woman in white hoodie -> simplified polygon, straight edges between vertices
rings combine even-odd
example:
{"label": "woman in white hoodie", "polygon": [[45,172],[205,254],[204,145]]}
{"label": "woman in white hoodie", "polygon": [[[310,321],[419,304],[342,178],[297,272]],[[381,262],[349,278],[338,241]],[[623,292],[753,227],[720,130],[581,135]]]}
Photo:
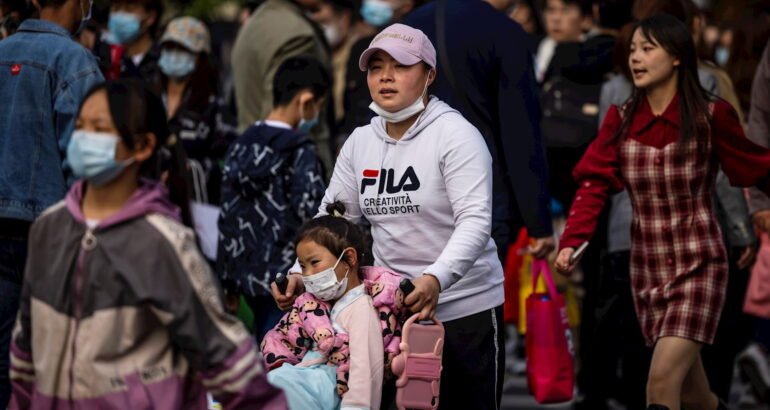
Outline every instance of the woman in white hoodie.
{"label": "woman in white hoodie", "polygon": [[[345,216],[352,219],[366,218],[372,225],[374,263],[412,279],[415,289],[405,300],[406,305],[424,319],[436,317],[444,323],[446,333],[439,404],[443,407],[483,409],[499,408],[503,367],[502,336],[503,272],[491,237],[492,159],[482,136],[460,113],[426,92],[436,75],[436,52],[429,39],[419,30],[395,23],[375,37],[359,61],[360,70],[367,71],[368,85],[373,101],[370,108],[378,114],[369,125],[355,129],[340,152],[319,216],[330,202],[341,201],[349,211]],[[302,290],[299,275],[289,275],[290,281],[285,294],[281,294],[274,285],[273,294],[279,306],[286,309]]]}

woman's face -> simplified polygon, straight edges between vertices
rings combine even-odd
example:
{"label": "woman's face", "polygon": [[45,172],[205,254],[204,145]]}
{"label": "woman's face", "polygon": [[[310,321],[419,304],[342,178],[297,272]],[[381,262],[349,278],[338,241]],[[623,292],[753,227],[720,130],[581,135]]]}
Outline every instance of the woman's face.
{"label": "woman's face", "polygon": [[118,137],[118,142],[116,147],[115,158],[118,161],[125,160],[133,156],[133,152],[125,144],[114,123],[109,110],[109,105],[106,91],[101,90],[91,95],[83,104],[81,110],[77,119],[75,129],[91,132],[104,133],[114,135]]}
{"label": "woman's face", "polygon": [[[298,243],[296,247],[296,252],[303,276],[309,276],[333,267],[341,255],[333,255],[327,248],[316,243],[315,241],[307,239]],[[338,281],[342,280],[350,268],[351,268],[343,258],[337,265],[335,272]],[[344,252],[348,252],[351,248],[347,248]]]}
{"label": "woman's face", "polygon": [[632,37],[629,52],[629,67],[631,71],[635,87],[640,88],[645,88],[666,82],[670,79],[672,75],[676,75],[675,68],[680,65],[680,61],[669,53],[659,45],[654,43],[645,37],[640,28],[637,28]]}
{"label": "woman's face", "polygon": [[372,100],[388,112],[396,112],[411,105],[424,94],[427,85],[435,79],[435,69],[428,70],[422,62],[409,66],[401,64],[387,53],[380,49],[370,58],[367,79],[369,89]]}

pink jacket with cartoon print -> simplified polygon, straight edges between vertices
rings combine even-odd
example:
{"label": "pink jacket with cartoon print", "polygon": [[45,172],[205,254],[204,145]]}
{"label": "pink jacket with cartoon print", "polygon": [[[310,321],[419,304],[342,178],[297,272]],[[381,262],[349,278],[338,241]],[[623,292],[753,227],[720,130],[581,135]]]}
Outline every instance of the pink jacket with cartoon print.
{"label": "pink jacket with cartoon print", "polygon": [[[327,356],[331,365],[337,365],[338,394],[345,394],[347,382],[347,371],[349,367],[349,342],[346,334],[335,331],[331,318],[329,304],[319,300],[309,293],[304,293],[296,299],[293,306],[272,330],[266,334],[261,346],[267,364],[270,369],[280,367],[283,363],[296,364],[300,362],[308,350],[316,342],[318,351]],[[389,368],[391,359],[398,354],[401,335],[401,326],[406,318],[407,311],[403,304],[403,295],[399,288],[401,276],[382,267],[361,267],[365,292],[370,295],[380,320],[385,354],[385,367]]]}

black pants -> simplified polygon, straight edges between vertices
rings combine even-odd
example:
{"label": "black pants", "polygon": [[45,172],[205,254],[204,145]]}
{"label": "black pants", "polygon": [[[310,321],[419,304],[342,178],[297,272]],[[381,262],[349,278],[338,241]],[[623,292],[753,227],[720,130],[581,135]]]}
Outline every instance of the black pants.
{"label": "black pants", "polygon": [[445,332],[445,344],[443,354],[439,409],[472,409],[477,410],[498,409],[501,401],[505,359],[503,345],[503,314],[502,305],[492,309],[451,321],[444,322]]}
{"label": "black pants", "polygon": [[732,383],[733,369],[736,356],[747,346],[754,332],[756,324],[756,318],[744,313],[742,309],[750,274],[749,270],[740,270],[736,263],[739,256],[738,251],[730,251],[728,280],[725,303],[718,326],[713,345],[704,345],[701,354],[711,389],[718,396],[726,402],[729,400],[730,387]]}
{"label": "black pants", "polygon": [[602,271],[596,291],[596,302],[593,314],[595,324],[590,339],[593,344],[590,349],[592,354],[588,362],[583,362],[585,382],[587,387],[585,401],[581,408],[590,409],[598,409],[607,408],[606,400],[613,396],[630,410],[646,410],[646,386],[652,354],[652,350],[646,346],[636,314],[633,303],[630,279],[630,251],[608,253],[606,260],[606,269]]}

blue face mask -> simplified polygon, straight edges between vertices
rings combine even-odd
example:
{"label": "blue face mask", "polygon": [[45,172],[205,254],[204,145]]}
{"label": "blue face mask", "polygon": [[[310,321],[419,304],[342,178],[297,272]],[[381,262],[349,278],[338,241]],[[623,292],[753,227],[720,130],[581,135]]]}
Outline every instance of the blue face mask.
{"label": "blue face mask", "polygon": [[717,46],[715,52],[715,59],[718,65],[722,66],[723,67],[726,65],[729,60],[729,50],[727,47],[721,46]]}
{"label": "blue face mask", "polygon": [[75,34],[76,35],[80,34],[86,27],[87,23],[91,18],[92,12],[93,0],[89,1],[89,6],[87,14],[82,8],[82,2],[81,5],[81,12],[83,13],[83,17],[79,26]]}
{"label": "blue face mask", "polygon": [[166,76],[177,79],[185,77],[192,73],[196,66],[195,55],[186,51],[175,49],[176,50],[163,49],[158,63],[161,70]]}
{"label": "blue face mask", "polygon": [[309,133],[312,128],[319,123],[320,107],[319,109],[314,117],[309,120],[305,120],[303,116],[304,116],[303,110],[301,107],[300,112],[300,121],[298,125],[298,130],[301,132],[306,134]]}
{"label": "blue face mask", "polygon": [[114,159],[119,137],[111,134],[91,132],[80,130],[76,130],[73,134],[67,149],[67,160],[76,178],[86,180],[91,184],[97,187],[105,185],[116,178],[123,170],[134,162],[134,158],[119,163]]}
{"label": "blue face mask", "polygon": [[392,21],[394,11],[392,5],[382,0],[365,0],[361,8],[361,14],[365,22],[376,27],[381,27],[386,25]]}
{"label": "blue face mask", "polygon": [[108,23],[108,28],[113,39],[118,44],[125,44],[135,39],[140,34],[141,22],[141,17],[133,13],[119,12],[111,12]]}

